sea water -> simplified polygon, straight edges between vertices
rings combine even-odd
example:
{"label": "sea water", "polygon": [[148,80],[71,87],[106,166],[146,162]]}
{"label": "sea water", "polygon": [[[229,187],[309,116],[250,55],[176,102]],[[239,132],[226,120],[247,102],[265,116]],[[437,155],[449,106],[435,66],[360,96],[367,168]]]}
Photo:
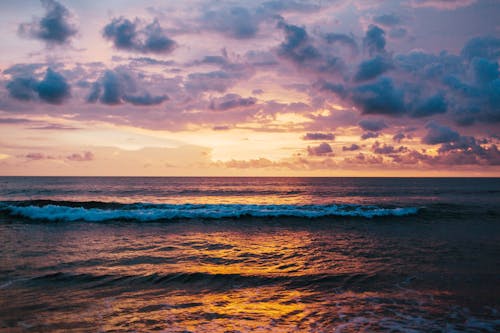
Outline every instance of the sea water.
{"label": "sea water", "polygon": [[13,332],[103,331],[108,332],[378,332],[496,332],[500,330],[500,179],[445,178],[200,178],[0,177],[0,331]]}

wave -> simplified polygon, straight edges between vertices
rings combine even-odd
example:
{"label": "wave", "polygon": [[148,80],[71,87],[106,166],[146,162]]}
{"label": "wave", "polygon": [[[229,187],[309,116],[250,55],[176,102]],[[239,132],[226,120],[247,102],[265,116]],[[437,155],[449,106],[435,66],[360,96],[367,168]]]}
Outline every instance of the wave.
{"label": "wave", "polygon": [[246,217],[291,217],[310,218],[333,217],[355,217],[370,218],[388,216],[404,216],[418,214],[419,208],[415,207],[382,207],[374,205],[337,204],[321,205],[282,205],[228,204],[154,204],[142,203],[128,204],[93,202],[63,202],[41,201],[24,201],[20,202],[6,202],[0,203],[0,212],[8,216],[19,217],[35,220],[56,221],[81,221],[96,222],[117,220],[146,221],[176,220],[183,219],[226,219]]}
{"label": "wave", "polygon": [[[44,275],[38,276],[21,282],[29,284],[62,284],[79,286],[84,285],[88,288],[130,286],[136,285],[141,287],[152,286],[163,286],[188,284],[192,287],[198,283],[205,288],[221,288],[225,289],[260,286],[278,284],[293,288],[306,288],[333,286],[340,287],[363,286],[368,288],[375,283],[385,283],[392,285],[403,277],[399,274],[368,273],[305,274],[301,275],[247,275],[234,273],[230,274],[197,272],[183,272],[157,273],[138,275],[103,274],[60,272],[55,272]],[[22,281],[13,281],[11,283],[18,283]]]}

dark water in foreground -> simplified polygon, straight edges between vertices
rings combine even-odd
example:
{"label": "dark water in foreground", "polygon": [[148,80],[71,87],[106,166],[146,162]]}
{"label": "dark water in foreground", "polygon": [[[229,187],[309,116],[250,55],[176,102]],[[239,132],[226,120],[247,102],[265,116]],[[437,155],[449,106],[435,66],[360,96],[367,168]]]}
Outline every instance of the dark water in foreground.
{"label": "dark water in foreground", "polygon": [[0,178],[0,332],[78,332],[115,331],[150,332],[495,332],[500,330],[500,179],[385,179],[313,178]]}

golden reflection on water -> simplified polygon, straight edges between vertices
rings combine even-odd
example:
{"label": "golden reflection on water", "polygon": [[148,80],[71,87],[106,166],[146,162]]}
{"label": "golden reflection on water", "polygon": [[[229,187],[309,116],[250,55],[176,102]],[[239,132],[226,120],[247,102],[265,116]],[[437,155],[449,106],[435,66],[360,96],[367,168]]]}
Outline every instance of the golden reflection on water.
{"label": "golden reflection on water", "polygon": [[[368,233],[349,229],[286,228],[278,226],[238,226],[239,221],[233,224],[199,223],[186,227],[186,223],[142,227],[138,224],[91,226],[84,224],[75,232],[61,230],[51,239],[53,225],[39,237],[52,245],[50,251],[21,252],[24,258],[17,267],[25,266],[49,277],[31,282],[24,289],[8,288],[3,290],[1,308],[9,312],[20,332],[33,331],[65,332],[77,328],[83,331],[147,332],[151,331],[172,332],[330,332],[341,326],[344,332],[397,330],[402,323],[414,320],[417,326],[423,315],[440,318],[445,308],[434,300],[444,294],[427,290],[419,294],[396,285],[397,281],[385,282],[384,270],[398,265],[397,258],[405,258],[400,246],[392,248],[390,242],[380,243]],[[400,319],[384,322],[385,328],[379,323],[388,317]],[[50,277],[54,272],[63,276]],[[380,271],[382,282],[376,278]],[[15,246],[28,244],[14,242]]]}

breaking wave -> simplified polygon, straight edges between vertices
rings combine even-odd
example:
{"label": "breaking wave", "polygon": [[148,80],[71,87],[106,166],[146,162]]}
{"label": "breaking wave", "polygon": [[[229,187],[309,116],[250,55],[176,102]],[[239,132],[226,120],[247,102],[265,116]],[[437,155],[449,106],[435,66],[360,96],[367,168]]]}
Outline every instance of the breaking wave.
{"label": "breaking wave", "polygon": [[355,217],[370,218],[388,216],[404,216],[418,214],[419,208],[415,207],[384,207],[373,205],[336,204],[322,205],[265,205],[243,204],[149,204],[145,203],[125,204],[97,202],[67,202],[45,201],[22,201],[18,202],[6,202],[0,203],[0,212],[8,216],[25,218],[35,220],[58,221],[84,221],[95,222],[117,220],[146,221],[174,220],[179,219],[225,219],[247,217],[291,217],[310,218],[333,217]]}

